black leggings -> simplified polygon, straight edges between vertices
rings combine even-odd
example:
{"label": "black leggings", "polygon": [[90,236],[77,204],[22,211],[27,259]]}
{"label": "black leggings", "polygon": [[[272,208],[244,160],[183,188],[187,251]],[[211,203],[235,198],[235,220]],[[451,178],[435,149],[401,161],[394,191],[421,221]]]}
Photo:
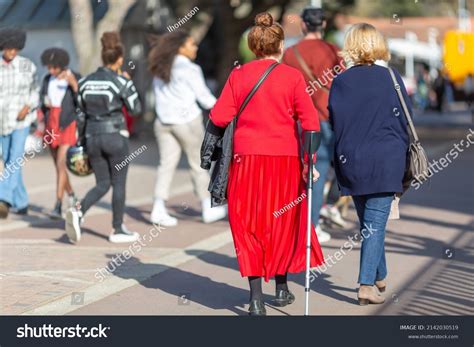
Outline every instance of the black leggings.
{"label": "black leggings", "polygon": [[96,186],[89,191],[81,203],[81,211],[84,213],[105,195],[111,186],[113,187],[112,203],[113,217],[113,222],[112,224],[114,229],[119,229],[122,225],[125,206],[126,184],[128,165],[125,161],[129,153],[128,143],[128,139],[118,133],[100,134],[87,139],[86,146],[90,162],[96,178]]}

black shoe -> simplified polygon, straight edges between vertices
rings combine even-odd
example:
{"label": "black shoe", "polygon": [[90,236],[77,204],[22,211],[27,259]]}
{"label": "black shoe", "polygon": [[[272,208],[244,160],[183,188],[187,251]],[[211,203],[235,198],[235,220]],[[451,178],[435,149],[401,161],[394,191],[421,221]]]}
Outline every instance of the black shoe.
{"label": "black shoe", "polygon": [[53,210],[48,213],[48,216],[52,219],[62,219],[62,205],[60,201],[58,201],[55,206]]}
{"label": "black shoe", "polygon": [[295,296],[288,290],[278,290],[276,293],[274,301],[275,305],[281,307],[291,304],[295,301]]}
{"label": "black shoe", "polygon": [[255,299],[250,302],[249,311],[249,315],[252,316],[266,316],[266,312],[265,305],[263,301],[264,300]]}
{"label": "black shoe", "polygon": [[20,215],[28,215],[28,205],[27,207],[20,209],[15,210],[17,211],[13,211],[15,214]]}
{"label": "black shoe", "polygon": [[0,219],[6,219],[8,216],[10,207],[9,204],[3,201],[0,201]]}

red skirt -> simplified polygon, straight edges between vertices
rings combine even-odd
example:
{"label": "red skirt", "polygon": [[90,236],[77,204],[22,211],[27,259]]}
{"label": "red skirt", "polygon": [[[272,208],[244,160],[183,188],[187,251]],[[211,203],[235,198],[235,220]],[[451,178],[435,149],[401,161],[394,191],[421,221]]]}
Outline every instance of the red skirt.
{"label": "red skirt", "polygon": [[[267,281],[272,277],[290,272],[297,273],[305,270],[306,262],[306,243],[307,205],[305,185],[302,176],[302,166],[299,158],[290,156],[244,155],[236,154],[232,161],[229,174],[228,193],[228,202],[229,218],[237,257],[242,276],[262,276]],[[310,267],[321,265],[324,261],[323,255],[313,227],[312,226],[311,253]]]}
{"label": "red skirt", "polygon": [[60,130],[60,118],[61,108],[56,107],[52,107],[49,112],[48,121],[46,125],[46,130],[44,140],[50,147],[55,148],[61,145],[68,145],[73,146],[77,143],[76,128],[76,121],[72,122],[69,126],[62,130]]}

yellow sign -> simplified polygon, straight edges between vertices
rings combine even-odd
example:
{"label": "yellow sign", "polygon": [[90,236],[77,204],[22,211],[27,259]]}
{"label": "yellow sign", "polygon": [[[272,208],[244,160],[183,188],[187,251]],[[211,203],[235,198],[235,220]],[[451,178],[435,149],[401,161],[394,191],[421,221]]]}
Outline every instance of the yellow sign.
{"label": "yellow sign", "polygon": [[444,68],[450,80],[457,84],[459,83],[463,83],[465,78],[470,74],[474,76],[474,33],[455,31],[448,31],[445,36],[444,40],[443,55]]}

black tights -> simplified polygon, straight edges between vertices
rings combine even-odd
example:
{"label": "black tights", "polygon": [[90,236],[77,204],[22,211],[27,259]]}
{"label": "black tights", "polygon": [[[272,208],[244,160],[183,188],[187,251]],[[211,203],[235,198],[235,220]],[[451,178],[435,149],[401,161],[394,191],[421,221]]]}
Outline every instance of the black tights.
{"label": "black tights", "polygon": [[96,180],[96,186],[89,191],[81,203],[81,210],[84,213],[105,195],[112,185],[113,191],[112,197],[113,225],[113,229],[120,229],[122,224],[125,207],[125,197],[126,182],[128,167],[127,157],[129,153],[128,148],[128,139],[116,132],[111,134],[101,134],[87,139],[87,152]]}
{"label": "black tights", "polygon": [[[250,288],[250,301],[255,300],[263,300],[262,283],[262,277],[254,276],[250,276],[248,277]],[[287,279],[287,274],[282,275],[276,275],[275,278],[276,287],[276,291],[283,290],[288,290]]]}

